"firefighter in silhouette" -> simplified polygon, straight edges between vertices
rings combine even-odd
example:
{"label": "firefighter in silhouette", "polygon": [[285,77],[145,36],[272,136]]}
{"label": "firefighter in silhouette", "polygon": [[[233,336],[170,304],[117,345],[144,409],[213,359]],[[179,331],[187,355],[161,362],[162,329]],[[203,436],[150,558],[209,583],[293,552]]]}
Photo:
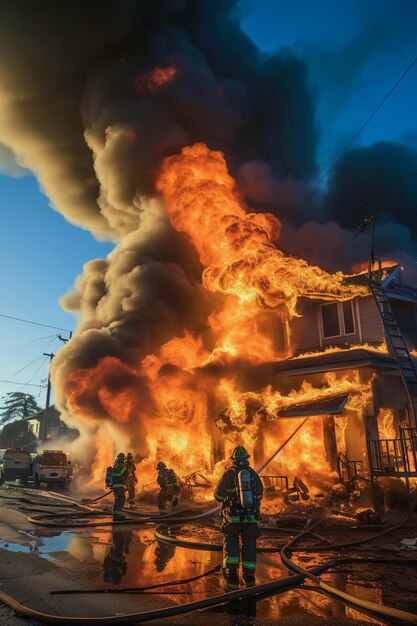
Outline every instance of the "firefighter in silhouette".
{"label": "firefighter in silhouette", "polygon": [[260,516],[260,504],[263,494],[263,485],[257,473],[249,466],[248,455],[244,447],[239,446],[234,449],[231,458],[233,465],[225,471],[215,490],[215,499],[222,504],[223,560],[222,572],[228,587],[238,586],[238,573],[240,558],[240,548],[239,541],[241,541],[241,553],[243,576],[246,585],[251,586],[255,581],[256,557],[256,542],[260,534],[258,523]]}
{"label": "firefighter in silhouette", "polygon": [[167,513],[166,508],[166,503],[169,502],[175,507],[178,503],[179,499],[180,488],[177,477],[173,469],[169,469],[164,462],[159,462],[156,468],[158,472],[157,478],[157,482],[160,487],[160,491],[157,497],[157,503],[160,515],[164,515]]}
{"label": "firefighter in silhouette", "polygon": [[132,540],[132,531],[113,530],[112,535],[112,544],[109,551],[104,560],[103,567],[103,578],[104,582],[112,582],[115,584],[119,584],[126,573],[127,569],[127,565],[126,556],[129,552],[130,545]]}
{"label": "firefighter in silhouette", "polygon": [[[168,564],[171,559],[175,556],[176,548],[174,545],[168,544],[163,543],[158,541],[155,550],[155,558],[154,562],[156,571],[159,573],[164,571]],[[168,527],[164,526],[163,528],[165,529]]]}
{"label": "firefighter in silhouette", "polygon": [[129,504],[132,509],[135,504],[135,487],[137,482],[136,473],[136,465],[134,461],[133,456],[130,451],[127,455],[126,466],[129,472],[127,479],[128,497]]}
{"label": "firefighter in silhouette", "polygon": [[126,466],[126,457],[124,453],[119,453],[113,466],[112,479],[112,488],[114,496],[113,516],[113,520],[116,521],[124,519],[123,510],[125,503],[125,493],[127,486],[127,480],[129,473],[129,471]]}

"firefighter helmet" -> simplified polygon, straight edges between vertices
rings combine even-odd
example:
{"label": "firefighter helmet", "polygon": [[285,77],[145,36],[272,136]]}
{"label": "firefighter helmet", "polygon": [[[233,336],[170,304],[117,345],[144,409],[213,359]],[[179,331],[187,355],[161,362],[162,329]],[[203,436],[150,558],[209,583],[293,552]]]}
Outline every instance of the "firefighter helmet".
{"label": "firefighter helmet", "polygon": [[238,461],[246,460],[251,456],[247,453],[246,449],[242,446],[237,446],[233,451],[231,456],[231,460]]}
{"label": "firefighter helmet", "polygon": [[121,452],[117,455],[116,460],[119,462],[123,462],[127,459],[126,458],[125,454]]}
{"label": "firefighter helmet", "polygon": [[165,463],[161,461],[159,462],[158,463],[156,467],[157,470],[166,469],[167,469],[167,467]]}
{"label": "firefighter helmet", "polygon": [[133,454],[130,452],[128,452],[127,455],[127,459],[133,459]]}

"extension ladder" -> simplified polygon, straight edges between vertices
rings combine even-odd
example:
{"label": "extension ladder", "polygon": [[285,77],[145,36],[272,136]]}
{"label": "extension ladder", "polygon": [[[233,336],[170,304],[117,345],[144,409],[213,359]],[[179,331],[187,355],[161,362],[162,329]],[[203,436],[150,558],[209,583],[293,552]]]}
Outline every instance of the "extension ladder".
{"label": "extension ladder", "polygon": [[417,372],[412,358],[403,337],[390,302],[381,284],[371,279],[369,281],[369,286],[375,301],[385,331],[388,344],[395,359],[405,387],[413,417],[414,425],[417,425]]}

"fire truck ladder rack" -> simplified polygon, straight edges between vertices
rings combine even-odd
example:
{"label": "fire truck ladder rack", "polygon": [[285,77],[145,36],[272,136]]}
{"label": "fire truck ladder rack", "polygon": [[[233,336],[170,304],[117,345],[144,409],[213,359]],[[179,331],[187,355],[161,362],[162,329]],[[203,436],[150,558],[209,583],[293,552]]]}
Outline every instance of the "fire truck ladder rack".
{"label": "fire truck ladder rack", "polygon": [[377,307],[382,323],[384,327],[387,341],[393,355],[397,363],[399,371],[403,381],[408,398],[411,412],[413,426],[417,426],[417,372],[412,358],[403,337],[390,302],[386,295],[382,284],[379,278],[381,272],[373,273],[369,273],[369,286]]}

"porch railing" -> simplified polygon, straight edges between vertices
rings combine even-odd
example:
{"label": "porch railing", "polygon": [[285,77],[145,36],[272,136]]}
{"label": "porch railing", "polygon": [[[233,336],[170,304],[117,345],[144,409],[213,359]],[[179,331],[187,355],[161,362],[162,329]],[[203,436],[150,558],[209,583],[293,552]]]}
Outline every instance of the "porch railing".
{"label": "porch railing", "polygon": [[417,428],[399,428],[399,438],[369,440],[368,445],[371,474],[375,476],[395,476],[400,477],[417,476]]}
{"label": "porch railing", "polygon": [[344,455],[343,453],[339,452],[337,456],[337,466],[338,473],[342,481],[349,481],[359,476],[363,473],[363,461],[359,460],[351,460]]}
{"label": "porch railing", "polygon": [[287,476],[275,475],[260,475],[265,491],[273,492],[277,491],[280,492],[288,490],[289,487],[288,478]]}

